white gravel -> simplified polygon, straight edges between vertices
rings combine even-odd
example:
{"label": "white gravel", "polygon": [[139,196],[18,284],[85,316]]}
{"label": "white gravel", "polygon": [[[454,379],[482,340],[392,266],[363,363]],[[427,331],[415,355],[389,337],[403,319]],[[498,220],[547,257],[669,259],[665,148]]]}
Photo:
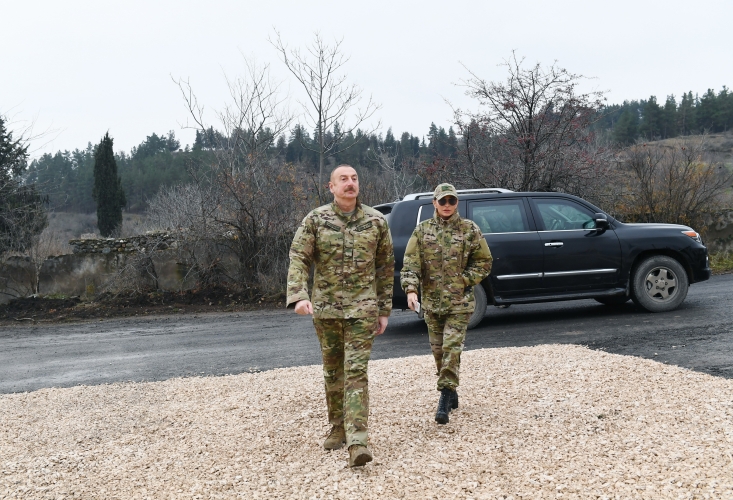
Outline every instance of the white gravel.
{"label": "white gravel", "polygon": [[381,498],[733,498],[733,382],[642,359],[597,352],[577,346],[550,346],[477,350],[464,353],[459,410],[452,412],[450,424],[439,427],[433,420],[437,398],[432,355],[370,362],[371,446],[376,460],[363,468],[348,469],[346,449],[328,453],[320,447],[328,430],[320,366],[298,367],[244,375],[54,389],[0,396],[0,498],[156,498]]}

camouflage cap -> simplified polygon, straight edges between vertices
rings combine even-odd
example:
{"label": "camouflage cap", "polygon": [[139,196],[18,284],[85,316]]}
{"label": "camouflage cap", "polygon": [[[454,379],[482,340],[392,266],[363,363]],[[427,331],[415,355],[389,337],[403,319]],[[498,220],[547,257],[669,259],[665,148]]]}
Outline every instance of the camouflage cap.
{"label": "camouflage cap", "polygon": [[434,192],[434,199],[438,200],[446,196],[452,196],[458,198],[457,192],[454,186],[448,183],[440,183],[436,188]]}

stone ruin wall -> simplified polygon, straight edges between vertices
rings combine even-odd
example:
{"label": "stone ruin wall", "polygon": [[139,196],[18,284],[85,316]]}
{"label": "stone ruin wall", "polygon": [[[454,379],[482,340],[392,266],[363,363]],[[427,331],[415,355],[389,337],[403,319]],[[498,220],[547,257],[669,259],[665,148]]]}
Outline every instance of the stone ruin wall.
{"label": "stone ruin wall", "polygon": [[706,215],[705,220],[707,229],[703,235],[704,240],[706,245],[711,252],[717,252],[724,251],[733,252],[733,210],[722,211]]}
{"label": "stone ruin wall", "polygon": [[[188,267],[180,263],[176,251],[178,244],[174,237],[167,233],[158,232],[126,238],[90,238],[74,239],[69,241],[72,248],[71,254],[50,257],[43,262],[39,274],[39,290],[42,295],[62,294],[68,296],[78,296],[91,295],[103,289],[104,285],[127,263],[128,258],[139,250],[143,251],[154,245],[157,251],[152,260],[156,275],[158,287],[165,290],[185,290],[192,287],[195,281],[194,276],[187,276]],[[29,259],[22,257],[12,257],[4,264],[0,264],[0,303],[5,303],[17,296],[27,296],[31,294],[30,273],[35,273]]]}
{"label": "stone ruin wall", "polygon": [[85,238],[68,240],[74,254],[91,254],[130,253],[135,252],[141,249],[145,250],[150,245],[156,245],[157,249],[164,250],[171,248],[176,248],[176,241],[174,237],[167,233],[163,232],[152,232],[144,235],[122,238]]}

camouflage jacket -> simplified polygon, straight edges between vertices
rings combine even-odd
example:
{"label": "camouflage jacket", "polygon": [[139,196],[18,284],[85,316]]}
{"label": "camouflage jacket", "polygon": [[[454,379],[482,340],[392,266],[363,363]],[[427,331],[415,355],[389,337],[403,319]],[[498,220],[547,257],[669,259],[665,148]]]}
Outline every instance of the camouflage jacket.
{"label": "camouflage jacket", "polygon": [[492,264],[492,256],[480,229],[473,221],[461,218],[457,211],[450,219],[444,220],[436,215],[432,218],[422,222],[415,229],[406,247],[401,275],[401,284],[406,293],[419,291],[417,287],[421,286],[421,305],[425,310],[440,314],[460,312],[472,312],[475,306],[473,285],[480,283],[490,272]]}
{"label": "camouflage jacket", "polygon": [[313,210],[304,218],[294,237],[290,252],[290,264],[287,283],[287,308],[294,307],[298,301],[309,299],[307,282],[311,266],[315,266],[311,301],[313,305],[314,317],[328,319],[389,316],[391,312],[394,280],[394,257],[392,240],[387,223],[381,213],[368,206],[357,204],[356,211],[349,217],[345,216],[336,204],[332,203]]}

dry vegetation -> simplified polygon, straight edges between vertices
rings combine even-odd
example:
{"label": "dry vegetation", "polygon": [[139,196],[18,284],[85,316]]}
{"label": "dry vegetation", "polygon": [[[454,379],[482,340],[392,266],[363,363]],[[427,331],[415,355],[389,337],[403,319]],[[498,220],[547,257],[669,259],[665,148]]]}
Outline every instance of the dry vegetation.
{"label": "dry vegetation", "polygon": [[721,251],[723,252],[713,253],[710,256],[710,266],[714,274],[725,274],[733,272],[733,254],[728,251]]}
{"label": "dry vegetation", "polygon": [[464,353],[460,408],[452,413],[449,425],[439,427],[432,419],[438,392],[434,389],[433,360],[429,356],[377,361],[370,363],[371,443],[376,461],[354,471],[346,468],[346,451],[328,452],[320,447],[327,430],[321,368],[313,366],[213,378],[176,379],[163,382],[54,389],[0,396],[0,498],[320,498],[422,498],[733,498],[733,382],[647,360],[603,353],[573,345],[476,350]]}
{"label": "dry vegetation", "polygon": [[[46,228],[46,232],[52,233],[62,241],[68,244],[68,240],[80,238],[81,234],[99,234],[96,214],[92,214],[67,212],[49,212],[48,217],[49,227]],[[129,213],[123,213],[123,221],[120,233],[121,237],[126,237],[143,234],[147,228],[147,216],[143,214]],[[70,248],[68,248],[66,253],[70,253]]]}
{"label": "dry vegetation", "polygon": [[[706,138],[707,151],[711,153],[717,153],[721,155],[729,166],[733,166],[733,132],[717,133],[708,134],[704,137]],[[661,146],[670,147],[678,145],[685,140],[685,137],[677,137],[656,142]]]}

